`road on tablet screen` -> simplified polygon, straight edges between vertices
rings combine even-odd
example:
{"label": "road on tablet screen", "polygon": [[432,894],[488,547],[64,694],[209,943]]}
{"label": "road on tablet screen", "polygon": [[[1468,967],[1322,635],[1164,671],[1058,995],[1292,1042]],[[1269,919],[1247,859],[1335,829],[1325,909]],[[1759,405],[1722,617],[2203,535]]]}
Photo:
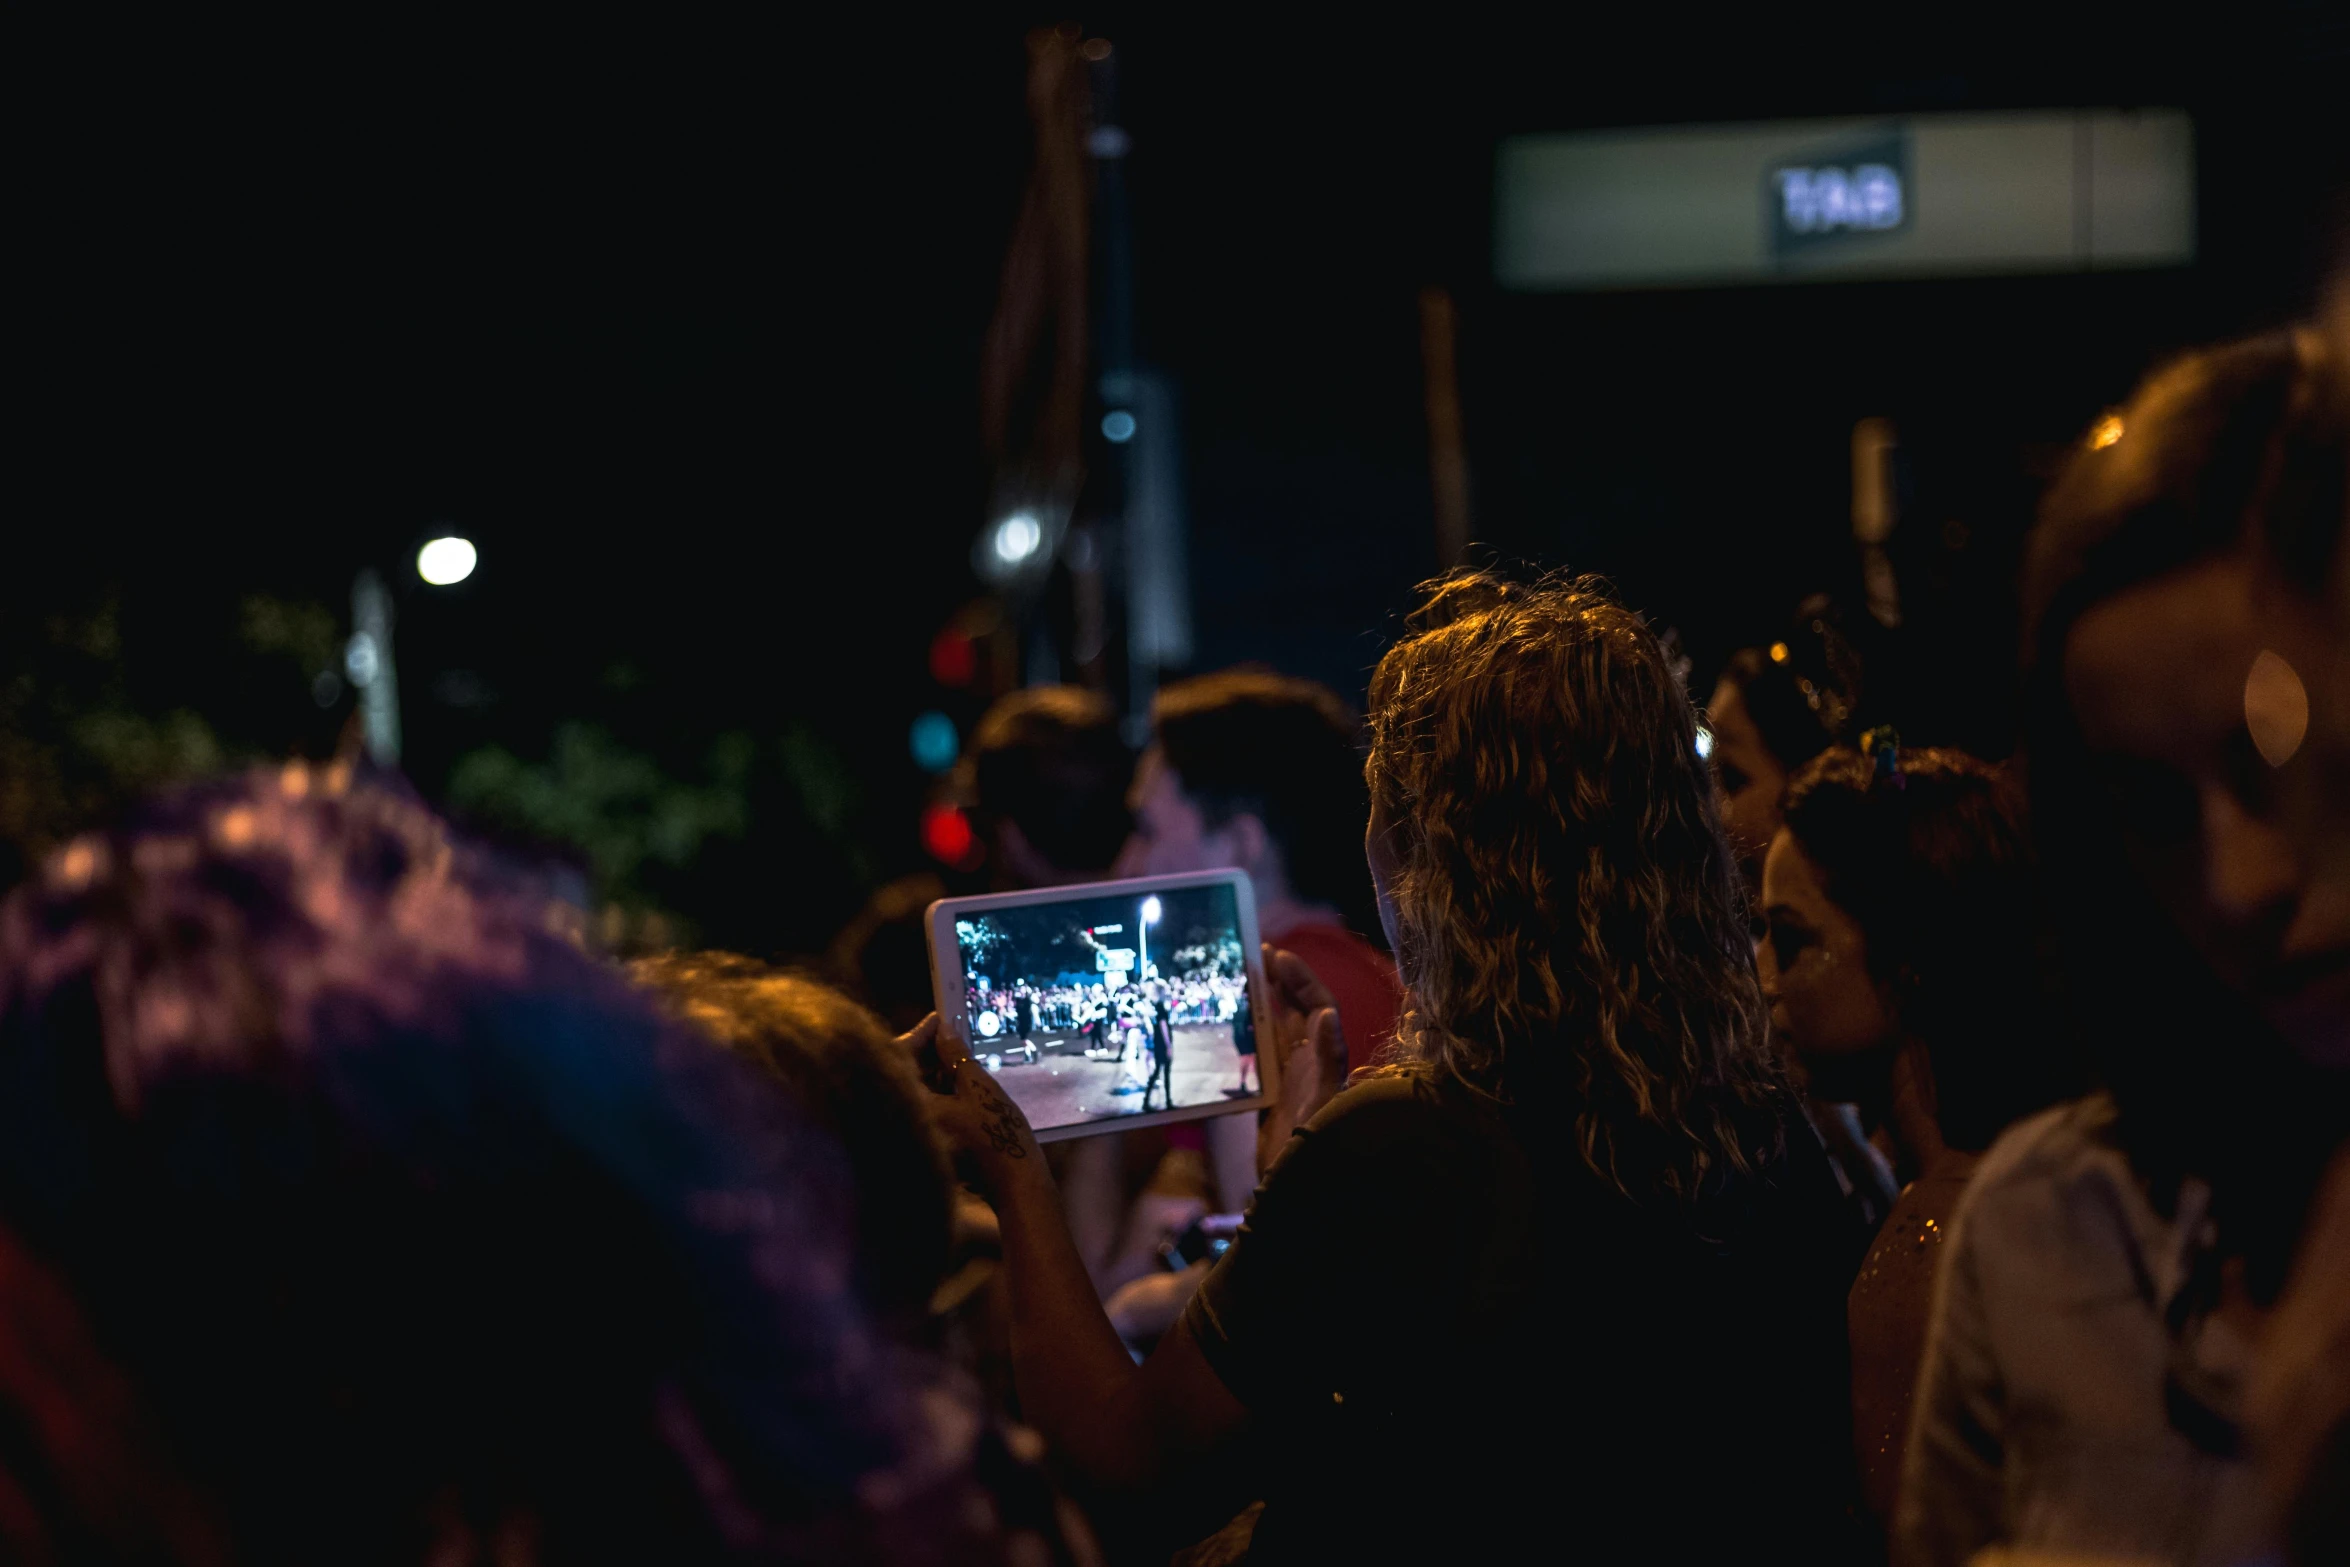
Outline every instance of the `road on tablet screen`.
{"label": "road on tablet screen", "polygon": [[[973,1050],[982,1060],[999,1059],[992,1071],[997,1082],[1018,1102],[1034,1128],[1042,1129],[1111,1116],[1137,1115],[1144,1111],[1144,1091],[1116,1092],[1126,1084],[1138,1084],[1150,1068],[1147,1046],[1131,1061],[1088,1061],[1084,1054],[1084,1040],[1078,1033],[1036,1033],[1030,1037],[1039,1050],[1034,1064],[1026,1064],[1016,1040],[1002,1034]],[[1175,1107],[1230,1103],[1239,1084],[1239,1060],[1230,1023],[1176,1024],[1171,1070]],[[1164,1091],[1152,1090],[1148,1109],[1168,1109]],[[1257,1080],[1252,1067],[1250,1082],[1252,1093]]]}

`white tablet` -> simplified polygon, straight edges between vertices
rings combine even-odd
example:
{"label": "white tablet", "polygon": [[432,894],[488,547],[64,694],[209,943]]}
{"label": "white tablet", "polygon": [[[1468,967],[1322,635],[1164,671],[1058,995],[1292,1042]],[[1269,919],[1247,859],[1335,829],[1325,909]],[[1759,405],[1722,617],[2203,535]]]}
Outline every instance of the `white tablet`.
{"label": "white tablet", "polygon": [[1215,871],[943,900],[928,909],[926,924],[938,1015],[1021,1108],[1040,1142],[1264,1108],[1277,1085],[1253,892],[1245,872]]}

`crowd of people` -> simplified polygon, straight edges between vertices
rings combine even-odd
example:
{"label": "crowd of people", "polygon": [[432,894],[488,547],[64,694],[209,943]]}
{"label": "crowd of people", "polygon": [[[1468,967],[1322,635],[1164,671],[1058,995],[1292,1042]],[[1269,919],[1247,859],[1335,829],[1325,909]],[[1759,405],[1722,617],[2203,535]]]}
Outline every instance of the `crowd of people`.
{"label": "crowd of people", "polygon": [[2021,751],[1999,761],[1903,740],[1900,704],[1825,601],[1728,663],[1702,705],[1649,624],[1594,577],[1457,571],[1436,581],[1373,673],[1364,720],[1314,683],[1243,669],[1167,685],[1136,758],[1101,695],[1062,686],[1011,694],[975,730],[958,775],[998,890],[1224,867],[1251,878],[1270,986],[1248,1045],[1273,1057],[1269,1110],[1040,1145],[974,1051],[1132,1014],[1139,1030],[1233,1019],[1236,981],[1022,988],[986,1047],[930,1016],[920,880],[885,888],[814,972],[709,951],[609,962],[529,870],[453,831],[396,779],[306,762],[182,789],[64,847],[0,905],[0,1555],[27,1562],[1146,1561],[1624,1560],[2341,1562],[2350,1546],[2350,335],[2304,327],[2187,354],[2087,432],[2045,498],[2021,582]]}
{"label": "crowd of people", "polygon": [[1162,1012],[1175,1024],[1229,1023],[1246,994],[1244,977],[1211,973],[1186,973],[1113,988],[1106,979],[1081,984],[1016,985],[1008,992],[984,992],[975,985],[966,988],[966,1007],[983,1035],[1029,1041],[1040,1034],[1097,1033],[1107,1037],[1124,1031],[1122,1026],[1147,1026],[1147,1018]]}
{"label": "crowd of people", "polygon": [[1012,1060],[1031,1066],[1043,1056],[1046,1045],[1077,1041],[1084,1060],[1122,1063],[1126,1079],[1108,1091],[1115,1096],[1141,1095],[1136,1111],[1149,1111],[1153,1094],[1164,1096],[1157,1108],[1174,1109],[1172,1070],[1177,1026],[1220,1026],[1230,1031],[1240,1056],[1240,1078],[1233,1095],[1248,1094],[1255,1050],[1252,1026],[1245,1015],[1246,977],[1202,972],[1113,987],[1105,980],[1086,984],[1030,986],[1023,982],[999,993],[968,986],[965,995],[966,1015],[975,1021],[972,1047],[992,1072]]}

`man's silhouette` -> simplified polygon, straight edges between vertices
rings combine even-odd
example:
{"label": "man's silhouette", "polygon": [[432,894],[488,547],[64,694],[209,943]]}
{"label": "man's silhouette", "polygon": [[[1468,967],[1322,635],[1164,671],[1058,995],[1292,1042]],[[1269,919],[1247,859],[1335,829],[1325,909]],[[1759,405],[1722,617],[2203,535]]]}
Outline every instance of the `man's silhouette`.
{"label": "man's silhouette", "polygon": [[1149,1111],[1151,1092],[1163,1084],[1167,1109],[1173,1109],[1171,1074],[1173,1042],[1169,1009],[1163,1001],[1155,1001],[1148,1004],[1150,1049],[1152,1058],[1151,1074],[1145,1086],[1142,1110]]}

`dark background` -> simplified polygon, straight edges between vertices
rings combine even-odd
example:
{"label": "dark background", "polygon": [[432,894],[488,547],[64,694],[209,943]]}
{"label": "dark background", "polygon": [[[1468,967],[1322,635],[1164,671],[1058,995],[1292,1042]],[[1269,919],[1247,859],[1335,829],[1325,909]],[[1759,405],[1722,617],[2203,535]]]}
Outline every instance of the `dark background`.
{"label": "dark background", "polygon": [[[499,36],[457,23],[353,33],[81,37],[29,52],[14,316],[19,374],[0,761],[15,866],[137,782],[197,766],[327,747],[344,712],[312,700],[318,617],[346,634],[352,572],[375,562],[395,586],[409,775],[441,800],[461,759],[491,748],[565,798],[609,795],[630,843],[541,827],[545,841],[704,938],[763,952],[813,951],[879,879],[922,862],[914,823],[930,783],[907,755],[907,723],[940,699],[923,663],[931,635],[979,591],[967,563],[987,492],[977,424],[978,357],[1029,155],[1022,34],[1061,13],[835,18],[739,32],[580,22]],[[1897,548],[1920,656],[1918,732],[2003,749],[2013,547],[2053,455],[2166,352],[2306,311],[2341,232],[2350,30],[2338,5],[2280,4],[2176,23],[2089,7],[1895,26],[1891,10],[1717,17],[1265,21],[1196,12],[1080,15],[1118,46],[1133,206],[1139,352],[1177,385],[1185,421],[1199,668],[1255,658],[1359,692],[1434,551],[1416,295],[1437,283],[1457,298],[1476,537],[1501,556],[1605,572],[1711,670],[1815,587],[1851,594],[1848,434],[1862,414],[1899,422],[1908,495]],[[2201,260],[2190,270],[2093,276],[1516,298],[1488,282],[1492,151],[1512,131],[1880,111],[2184,106],[2198,123]],[[419,541],[452,529],[482,546],[472,581],[429,593],[408,566]]]}

